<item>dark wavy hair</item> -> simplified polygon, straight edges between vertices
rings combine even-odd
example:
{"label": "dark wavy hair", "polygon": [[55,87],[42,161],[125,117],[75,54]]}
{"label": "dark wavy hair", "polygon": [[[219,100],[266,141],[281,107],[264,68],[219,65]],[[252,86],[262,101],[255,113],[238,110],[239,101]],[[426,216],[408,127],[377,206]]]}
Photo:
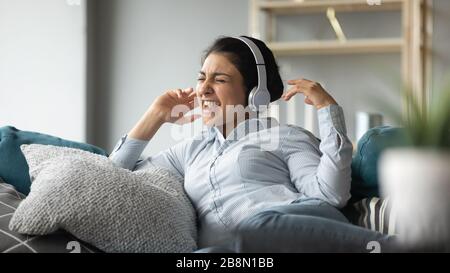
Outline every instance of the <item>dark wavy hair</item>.
{"label": "dark wavy hair", "polygon": [[[215,53],[224,54],[237,69],[243,77],[248,99],[249,92],[258,84],[258,80],[256,64],[254,56],[250,49],[245,43],[238,39],[231,37],[226,37],[222,36],[215,40],[215,42],[206,50],[202,60],[202,64],[209,55]],[[267,82],[267,87],[271,96],[271,102],[278,100],[281,96],[284,88],[279,71],[279,68],[272,52],[263,41],[247,36],[243,36],[253,41],[258,47],[262,54],[266,64]]]}

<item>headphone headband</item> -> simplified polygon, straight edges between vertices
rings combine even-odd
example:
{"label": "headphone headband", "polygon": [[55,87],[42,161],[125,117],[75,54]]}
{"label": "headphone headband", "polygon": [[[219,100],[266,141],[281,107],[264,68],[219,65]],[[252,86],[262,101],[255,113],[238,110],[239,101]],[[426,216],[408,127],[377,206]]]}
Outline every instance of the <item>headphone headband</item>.
{"label": "headphone headband", "polygon": [[265,90],[262,92],[267,92],[268,94],[267,83],[267,75],[265,63],[263,56],[260,50],[256,44],[251,40],[245,37],[241,36],[236,38],[238,39],[245,43],[250,49],[255,59],[258,77],[258,83],[257,90],[254,91],[254,93],[261,93],[260,90]]}
{"label": "headphone headband", "polygon": [[257,65],[265,65],[265,62],[261,52],[256,44],[251,40],[245,37],[241,37],[243,36],[236,38],[243,42],[249,47],[253,54]]}

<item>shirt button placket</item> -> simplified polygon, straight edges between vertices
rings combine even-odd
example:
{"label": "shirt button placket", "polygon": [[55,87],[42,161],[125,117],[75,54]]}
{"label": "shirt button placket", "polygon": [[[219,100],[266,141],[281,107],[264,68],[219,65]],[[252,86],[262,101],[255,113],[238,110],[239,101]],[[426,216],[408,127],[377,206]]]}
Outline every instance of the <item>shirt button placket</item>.
{"label": "shirt button placket", "polygon": [[218,182],[214,174],[215,174],[216,163],[219,158],[222,154],[227,145],[224,143],[219,149],[210,166],[209,176],[210,180],[210,184],[212,189],[213,195],[212,197],[215,211],[219,219],[223,222],[223,221],[220,216],[221,206],[219,199],[220,197],[220,191],[219,187]]}

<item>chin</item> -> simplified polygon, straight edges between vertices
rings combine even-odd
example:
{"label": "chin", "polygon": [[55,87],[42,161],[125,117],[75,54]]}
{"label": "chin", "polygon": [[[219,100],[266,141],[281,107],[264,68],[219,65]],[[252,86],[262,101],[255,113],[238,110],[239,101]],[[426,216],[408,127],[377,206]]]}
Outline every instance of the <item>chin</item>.
{"label": "chin", "polygon": [[212,117],[203,117],[202,120],[204,125],[208,127],[212,127],[219,126],[223,125],[223,121],[219,121],[220,119]]}

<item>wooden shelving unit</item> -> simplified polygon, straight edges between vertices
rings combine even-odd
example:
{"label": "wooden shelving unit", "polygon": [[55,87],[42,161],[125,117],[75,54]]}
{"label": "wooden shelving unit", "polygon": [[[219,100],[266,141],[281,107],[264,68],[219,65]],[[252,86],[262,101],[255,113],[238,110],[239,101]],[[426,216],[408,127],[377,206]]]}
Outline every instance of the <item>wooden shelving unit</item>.
{"label": "wooden shelving unit", "polygon": [[[263,0],[251,0],[251,14],[250,29],[251,35],[265,40],[274,53],[280,56],[293,55],[332,54],[400,53],[402,58],[402,75],[404,85],[411,89],[422,104],[422,110],[426,107],[430,86],[429,82],[430,70],[430,55],[432,30],[430,26],[432,22],[431,10],[432,0],[381,0],[381,5],[371,4],[365,0],[277,0],[273,1]],[[335,13],[346,12],[367,12],[400,11],[402,18],[402,37],[352,40],[338,40],[289,42],[282,42],[276,41],[276,20],[278,16],[297,14],[301,16],[305,14],[326,14],[331,7]],[[260,26],[261,14],[265,15],[265,27]],[[407,111],[404,104],[404,110]]]}
{"label": "wooden shelving unit", "polygon": [[261,1],[258,5],[261,10],[266,12],[270,12],[274,14],[291,14],[314,13],[325,12],[329,7],[333,7],[338,12],[372,11],[385,11],[400,10],[403,3],[403,0],[383,0],[381,5],[369,5],[367,1],[353,0],[345,0],[339,1],[325,0],[321,1],[317,0],[293,1],[266,1]]}
{"label": "wooden shelving unit", "polygon": [[366,39],[352,40],[344,43],[334,40],[316,42],[318,41],[306,42],[269,42],[268,45],[277,55],[299,55],[322,54],[347,54],[370,53],[376,52],[378,53],[401,52],[403,43],[402,39],[395,39]]}

